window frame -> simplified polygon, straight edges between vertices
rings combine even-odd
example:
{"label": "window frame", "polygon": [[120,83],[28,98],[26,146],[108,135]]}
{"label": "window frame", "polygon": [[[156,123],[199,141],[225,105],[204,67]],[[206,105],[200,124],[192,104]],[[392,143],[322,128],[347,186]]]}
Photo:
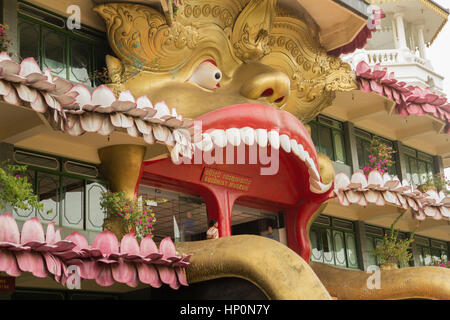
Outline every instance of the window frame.
{"label": "window frame", "polygon": [[[73,80],[74,76],[71,75],[72,65],[72,47],[71,45],[72,41],[78,41],[90,47],[89,64],[92,68],[87,72],[91,74],[105,65],[99,62],[99,52],[104,52],[106,55],[110,49],[108,43],[105,33],[86,26],[82,24],[82,29],[88,30],[91,34],[84,33],[80,30],[68,30],[64,21],[64,27],[59,27],[47,22],[21,12],[18,6],[17,13],[18,22],[17,25],[18,30],[17,35],[18,44],[17,49],[20,59],[29,58],[21,56],[20,47],[21,42],[20,35],[20,26],[22,22],[34,25],[39,28],[39,41],[38,56],[36,61],[42,70],[45,69],[44,61],[45,57],[45,45],[44,28],[48,29],[56,33],[64,36],[65,62],[65,74],[64,78],[74,83],[79,83],[96,88],[97,82],[89,78],[90,85],[87,85],[87,81],[82,83],[77,79]],[[25,1],[20,1],[19,3],[40,11],[53,17],[66,20],[67,18]],[[93,34],[98,33],[98,35]]]}
{"label": "window frame", "polygon": [[[333,150],[333,156],[331,160],[335,162],[344,164],[348,164],[347,154],[346,152],[347,148],[344,133],[343,123],[339,121],[329,117],[323,115],[319,115],[308,123],[311,129],[311,139],[315,136],[317,137],[317,143],[315,143],[316,150],[328,156],[324,151],[321,145],[321,141],[319,132],[321,127],[326,129],[330,131],[331,137],[331,146]],[[337,149],[336,144],[334,138],[336,134],[340,135],[342,143],[342,149],[344,161],[337,160]],[[321,121],[321,118],[336,123],[336,125],[334,126]],[[314,129],[317,132],[313,132]]]}
{"label": "window frame", "polygon": [[[358,249],[358,239],[356,234],[356,230],[354,221],[349,220],[331,216],[327,215],[321,215],[318,217],[327,218],[329,222],[328,225],[321,223],[314,222],[311,226],[309,234],[309,238],[311,243],[311,231],[315,231],[318,236],[318,240],[322,246],[323,241],[322,236],[322,232],[325,231],[326,233],[331,235],[331,243],[333,251],[333,264],[325,262],[324,255],[324,251],[322,254],[322,261],[313,260],[313,256],[311,254],[311,260],[317,262],[335,266],[335,267],[348,269],[355,270],[361,270],[361,263],[359,258]],[[334,238],[335,232],[341,232],[343,236],[343,245],[345,256],[345,266],[340,265],[336,263],[335,239]],[[349,259],[348,251],[347,234],[351,234],[355,241],[355,249],[356,267],[350,266]],[[349,229],[335,226],[334,220],[339,220],[351,223],[352,227],[350,231]]]}
{"label": "window frame", "polygon": [[[69,158],[62,157],[18,147],[14,148],[14,152],[19,151],[55,159],[58,161],[58,169],[54,170],[28,164],[19,163],[14,160],[14,163],[22,165],[26,165],[28,170],[32,171],[34,180],[32,185],[34,194],[39,195],[39,185],[38,181],[39,173],[49,174],[57,177],[58,183],[58,216],[57,225],[61,227],[77,230],[81,230],[79,228],[71,227],[63,224],[62,212],[64,212],[64,208],[63,197],[64,193],[63,180],[65,178],[71,178],[83,181],[83,189],[82,210],[83,224],[82,231],[94,231],[87,228],[88,208],[88,197],[87,188],[90,183],[97,183],[104,186],[105,189],[109,189],[109,182],[101,176],[95,178],[80,174],[69,173],[65,171],[65,162],[72,162],[90,166],[99,167],[94,164]],[[35,217],[39,216],[38,213],[35,211],[31,214]]]}

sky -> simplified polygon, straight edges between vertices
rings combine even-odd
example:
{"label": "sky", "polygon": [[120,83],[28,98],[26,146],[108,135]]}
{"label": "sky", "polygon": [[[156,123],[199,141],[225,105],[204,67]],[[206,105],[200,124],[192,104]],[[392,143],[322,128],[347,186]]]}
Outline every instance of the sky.
{"label": "sky", "polygon": [[[449,99],[450,101],[450,22],[447,23],[433,43],[427,51],[428,58],[430,59],[435,70],[438,73],[445,77],[444,84],[444,91]],[[450,0],[435,0],[435,2],[446,8],[450,8]],[[445,173],[446,177],[450,180],[450,168],[446,168]]]}

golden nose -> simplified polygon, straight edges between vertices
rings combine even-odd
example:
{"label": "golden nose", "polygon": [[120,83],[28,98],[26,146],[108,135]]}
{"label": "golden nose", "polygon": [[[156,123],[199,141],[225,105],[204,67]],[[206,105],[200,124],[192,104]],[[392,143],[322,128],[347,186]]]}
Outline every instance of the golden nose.
{"label": "golden nose", "polygon": [[290,93],[290,80],[287,75],[279,71],[273,69],[256,75],[245,82],[241,88],[240,93],[247,98],[266,101],[279,107],[283,106],[286,102]]}

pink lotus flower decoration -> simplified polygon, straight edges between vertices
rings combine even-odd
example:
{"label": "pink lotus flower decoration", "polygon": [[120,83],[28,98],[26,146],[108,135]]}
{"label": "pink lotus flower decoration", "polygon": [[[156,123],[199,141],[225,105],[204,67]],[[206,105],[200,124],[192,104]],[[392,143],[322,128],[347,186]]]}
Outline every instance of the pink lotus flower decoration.
{"label": "pink lotus flower decoration", "polygon": [[45,236],[42,225],[37,218],[32,218],[25,222],[20,233],[16,222],[10,213],[0,215],[0,272],[6,272],[9,276],[18,277],[24,272],[29,272],[40,278],[51,276],[58,282],[64,285],[68,278],[68,266],[75,265],[79,267],[81,279],[91,279],[101,286],[110,286],[117,282],[126,284],[135,288],[140,282],[159,289],[164,283],[177,290],[181,285],[188,286],[184,270],[189,266],[190,255],[178,256],[174,245],[170,238],[163,239],[158,248],[150,236],[143,239],[139,245],[133,234],[126,235],[122,240],[119,248],[119,243],[115,235],[109,231],[102,232],[95,239],[91,247],[88,245],[88,241],[78,232],[74,232],[61,241],[60,229],[55,231],[54,223],[49,223]]}

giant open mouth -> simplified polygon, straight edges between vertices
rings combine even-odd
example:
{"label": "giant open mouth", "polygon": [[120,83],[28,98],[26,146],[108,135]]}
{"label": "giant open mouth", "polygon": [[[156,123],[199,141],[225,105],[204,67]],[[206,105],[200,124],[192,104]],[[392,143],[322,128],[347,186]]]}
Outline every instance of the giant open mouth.
{"label": "giant open mouth", "polygon": [[[226,107],[212,111],[196,119],[194,126],[201,126],[201,134],[193,137],[193,146],[203,152],[211,152],[215,147],[222,148],[229,146],[237,147],[243,144],[250,147],[256,145],[260,148],[271,148],[279,150],[296,157],[308,171],[310,191],[316,194],[323,194],[330,190],[332,183],[326,185],[321,182],[317,154],[313,143],[307,131],[301,122],[294,116],[288,112],[269,106],[257,104],[245,104]],[[175,146],[172,150],[172,160],[177,161],[180,152],[187,155]]]}

